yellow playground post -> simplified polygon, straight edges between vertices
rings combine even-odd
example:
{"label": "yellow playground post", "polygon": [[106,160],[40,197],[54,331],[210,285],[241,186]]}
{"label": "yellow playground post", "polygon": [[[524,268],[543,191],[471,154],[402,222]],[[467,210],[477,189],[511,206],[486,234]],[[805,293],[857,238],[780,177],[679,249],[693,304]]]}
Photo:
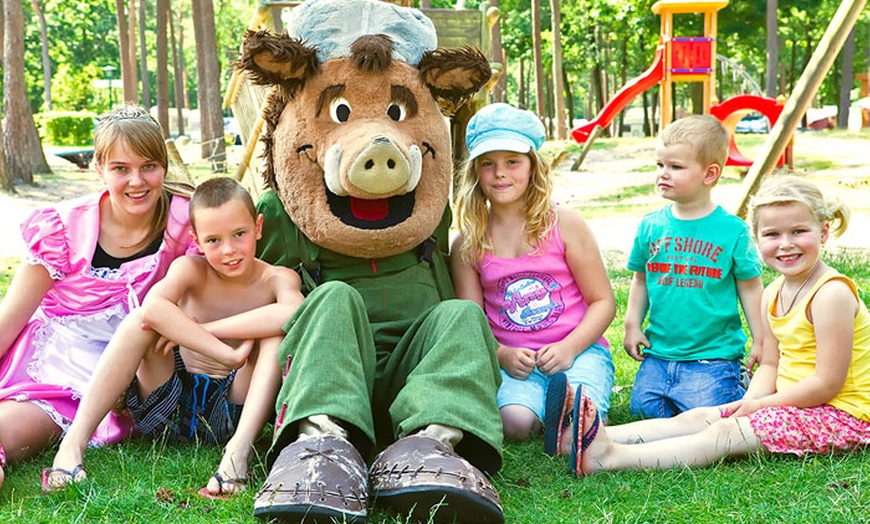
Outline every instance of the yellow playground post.
{"label": "yellow playground post", "polygon": [[[717,12],[728,5],[728,0],[660,0],[652,6],[653,13],[659,15],[661,20],[661,41],[665,48],[663,77],[661,83],[661,113],[660,128],[664,128],[671,120],[672,113],[671,108],[674,82],[703,82],[703,113],[709,113],[712,102],[716,79],[716,70],[715,66],[717,21]],[[697,37],[674,36],[673,18],[674,14],[704,14],[704,35]]]}

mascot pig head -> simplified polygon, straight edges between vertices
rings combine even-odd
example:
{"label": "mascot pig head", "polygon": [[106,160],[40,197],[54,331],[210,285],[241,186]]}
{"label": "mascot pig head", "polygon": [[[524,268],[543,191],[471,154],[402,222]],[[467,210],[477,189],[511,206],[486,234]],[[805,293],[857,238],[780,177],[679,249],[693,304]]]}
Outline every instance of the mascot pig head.
{"label": "mascot pig head", "polygon": [[436,49],[435,27],[420,11],[373,0],[310,0],[291,10],[287,34],[278,35],[264,31],[247,31],[239,66],[247,72],[254,83],[274,87],[264,110],[264,175],[269,186],[277,192],[291,220],[315,244],[345,255],[366,258],[381,258],[410,250],[425,240],[437,228],[448,201],[453,165],[448,124],[444,115],[462,104],[488,81],[492,73],[487,59],[477,50],[466,47],[459,49]]}

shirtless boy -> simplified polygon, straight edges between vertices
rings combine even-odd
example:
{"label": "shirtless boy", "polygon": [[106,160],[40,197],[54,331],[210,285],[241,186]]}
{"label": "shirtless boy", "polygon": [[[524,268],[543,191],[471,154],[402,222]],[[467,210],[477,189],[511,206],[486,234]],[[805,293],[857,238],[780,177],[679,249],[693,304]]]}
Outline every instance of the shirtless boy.
{"label": "shirtless boy", "polygon": [[281,329],[302,301],[299,277],[294,271],[262,262],[254,257],[263,222],[246,190],[230,178],[214,178],[200,184],[190,202],[191,234],[203,255],[181,257],[172,263],[166,277],[152,288],[140,308],[134,311],[121,323],[100,361],[74,421],[60,445],[52,466],[43,471],[43,488],[54,489],[86,477],[81,461],[92,432],[126,390],[126,402],[138,430],[147,437],[167,436],[172,441],[201,441],[227,445],[216,474],[200,492],[204,496],[231,495],[243,490],[252,444],[272,411],[281,376],[276,354],[284,333]]}

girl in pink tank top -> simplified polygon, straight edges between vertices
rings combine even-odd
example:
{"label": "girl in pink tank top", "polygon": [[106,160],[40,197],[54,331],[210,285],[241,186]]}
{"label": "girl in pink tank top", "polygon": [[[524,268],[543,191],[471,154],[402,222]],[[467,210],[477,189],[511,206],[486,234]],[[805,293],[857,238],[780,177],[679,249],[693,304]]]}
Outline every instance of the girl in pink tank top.
{"label": "girl in pink tank top", "polygon": [[545,447],[549,453],[570,451],[569,438],[561,438],[563,428],[568,428],[577,388],[582,386],[584,395],[593,396],[604,415],[608,409],[613,380],[613,366],[604,332],[615,315],[615,299],[594,235],[578,213],[552,205],[552,182],[547,165],[536,150],[545,142],[544,128],[535,114],[502,104],[492,104],[482,109],[470,120],[466,135],[470,158],[461,178],[454,205],[460,235],[452,245],[452,270],[457,297],[474,301],[484,309],[499,346],[497,353],[503,377],[498,400],[507,440],[524,440],[545,427]]}

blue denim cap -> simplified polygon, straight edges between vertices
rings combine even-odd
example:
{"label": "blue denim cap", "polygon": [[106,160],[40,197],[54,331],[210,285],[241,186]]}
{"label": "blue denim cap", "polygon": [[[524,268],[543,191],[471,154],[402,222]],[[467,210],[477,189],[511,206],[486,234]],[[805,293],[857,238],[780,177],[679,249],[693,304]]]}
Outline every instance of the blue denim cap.
{"label": "blue denim cap", "polygon": [[519,153],[527,153],[532,150],[538,150],[545,141],[545,130],[543,125],[536,115],[530,111],[518,109],[508,104],[502,103],[495,103],[486,106],[479,110],[469,121],[466,134],[466,144],[469,151],[469,161],[483,154],[494,151],[509,151]]}

